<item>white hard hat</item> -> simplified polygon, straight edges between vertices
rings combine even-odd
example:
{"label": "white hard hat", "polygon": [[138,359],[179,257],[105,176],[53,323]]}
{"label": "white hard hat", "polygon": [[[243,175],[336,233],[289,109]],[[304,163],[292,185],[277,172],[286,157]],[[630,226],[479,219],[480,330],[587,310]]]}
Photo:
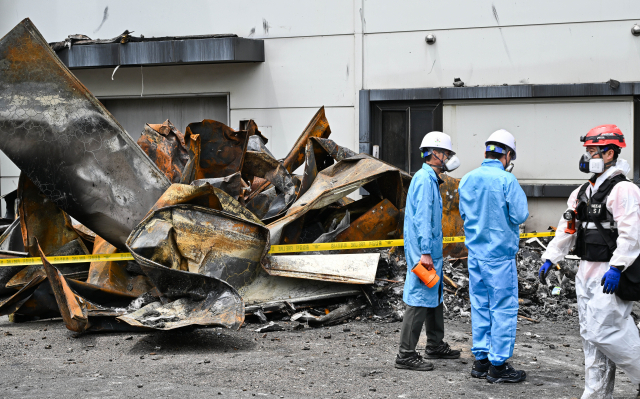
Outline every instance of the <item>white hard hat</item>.
{"label": "white hard hat", "polygon": [[500,129],[492,133],[485,143],[485,147],[489,143],[497,143],[502,144],[510,148],[513,152],[513,159],[516,160],[516,141],[514,137],[511,133],[504,129]]}
{"label": "white hard hat", "polygon": [[420,150],[424,152],[428,148],[434,148],[445,149],[451,151],[453,155],[455,153],[452,148],[452,144],[451,139],[449,135],[442,132],[437,131],[433,131],[426,134],[423,139],[420,146]]}

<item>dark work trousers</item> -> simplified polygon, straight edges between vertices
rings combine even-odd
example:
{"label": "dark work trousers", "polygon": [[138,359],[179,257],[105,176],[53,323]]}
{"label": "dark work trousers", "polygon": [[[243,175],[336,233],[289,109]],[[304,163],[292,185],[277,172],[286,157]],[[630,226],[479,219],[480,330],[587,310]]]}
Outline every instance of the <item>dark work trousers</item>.
{"label": "dark work trousers", "polygon": [[434,308],[422,307],[417,307],[406,305],[406,309],[404,315],[401,330],[399,356],[403,358],[411,356],[416,353],[416,349],[422,329],[423,323],[425,328],[427,339],[427,346],[438,346],[443,342],[444,334],[444,325],[443,304],[441,304]]}

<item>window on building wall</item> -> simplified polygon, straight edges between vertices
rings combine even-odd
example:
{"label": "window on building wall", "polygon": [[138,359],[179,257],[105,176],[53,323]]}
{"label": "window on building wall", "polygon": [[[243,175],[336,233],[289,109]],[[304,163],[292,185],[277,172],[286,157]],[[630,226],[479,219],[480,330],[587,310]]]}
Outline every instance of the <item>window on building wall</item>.
{"label": "window on building wall", "polygon": [[426,133],[435,130],[442,130],[442,107],[441,102],[407,101],[400,102],[373,102],[372,122],[373,130],[372,145],[377,146],[380,159],[413,174],[421,168],[423,162],[419,149],[421,142]]}
{"label": "window on building wall", "polygon": [[211,119],[228,124],[228,108],[226,95],[219,96],[142,98],[128,98],[100,99],[104,106],[108,109],[131,136],[136,141],[140,136],[146,123],[161,123],[168,119],[183,133],[189,123],[198,122],[204,119]]}

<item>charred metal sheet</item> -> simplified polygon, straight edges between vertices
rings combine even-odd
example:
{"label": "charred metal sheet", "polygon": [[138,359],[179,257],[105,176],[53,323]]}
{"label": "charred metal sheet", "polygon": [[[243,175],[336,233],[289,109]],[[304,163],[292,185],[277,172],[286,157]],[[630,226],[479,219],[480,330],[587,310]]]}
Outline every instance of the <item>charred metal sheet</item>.
{"label": "charred metal sheet", "polygon": [[310,327],[331,326],[340,323],[359,314],[367,307],[367,303],[364,298],[359,298],[346,304],[345,304],[325,315],[321,316],[315,316],[306,311],[295,314],[291,316],[291,320],[303,323],[308,323]]}
{"label": "charred metal sheet", "polygon": [[[443,237],[464,236],[464,224],[459,212],[459,199],[458,188],[460,180],[442,173],[441,178],[445,181],[440,186],[440,191],[443,203],[443,215],[442,219]],[[450,256],[454,258],[460,258],[468,255],[467,249],[464,242],[447,244],[443,248],[443,256]]]}
{"label": "charred metal sheet", "polygon": [[344,160],[320,172],[308,191],[295,202],[284,217],[268,225],[271,233],[271,244],[281,244],[285,227],[311,210],[322,208],[340,199],[359,188],[370,183],[375,183],[382,197],[387,199],[398,208],[403,207],[405,200],[401,174],[399,169],[389,164],[380,161],[365,154],[361,154]]}
{"label": "charred metal sheet", "polygon": [[18,184],[18,202],[22,235],[26,251],[33,257],[38,256],[37,240],[46,255],[51,255],[64,246],[80,238],[71,223],[69,216],[59,208],[46,196],[32,182],[25,174],[21,173]]}
{"label": "charred metal sheet", "polygon": [[314,243],[321,243],[336,242],[336,237],[338,236],[350,227],[350,214],[347,210],[342,220],[338,223],[337,219],[334,219],[327,232],[321,235],[312,242]]}
{"label": "charred metal sheet", "polygon": [[[46,274],[43,265],[29,265],[14,275],[6,284],[6,288],[18,288],[23,286],[33,279],[36,275],[45,276]],[[78,280],[86,280],[88,276],[89,266],[91,264],[87,263],[61,263],[56,266],[66,278]],[[89,253],[82,240],[77,238],[50,254],[52,256],[61,256],[88,255]]]}
{"label": "charred metal sheet", "polygon": [[93,250],[96,237],[96,234],[85,226],[81,224],[76,224],[72,226],[76,232],[80,237],[84,243],[84,244],[90,253],[93,253]]}
{"label": "charred metal sheet", "polygon": [[[89,252],[84,243],[71,224],[69,216],[61,210],[33,184],[23,172],[19,177],[18,190],[18,207],[20,215],[20,222],[23,241],[26,249],[30,256],[39,256],[38,244],[39,242],[45,254],[52,256],[81,255],[88,255]],[[19,288],[31,281],[35,275],[45,276],[43,265],[30,265],[19,272],[6,284],[6,288]],[[70,263],[58,265],[60,269],[68,278],[86,279],[90,263]]]}
{"label": "charred metal sheet", "polygon": [[277,196],[271,201],[266,203],[256,196],[247,206],[250,209],[255,209],[262,214],[260,205],[265,204],[268,208],[266,212],[261,218],[263,220],[274,218],[284,213],[289,206],[296,200],[296,196],[297,188],[291,175],[282,164],[266,152],[259,152],[247,151],[245,157],[245,162],[242,172],[247,179],[252,181],[254,177],[264,178],[276,187],[277,191]]}
{"label": "charred metal sheet", "polygon": [[359,287],[350,284],[295,278],[276,276],[271,276],[262,269],[259,274],[252,284],[244,288],[239,290],[239,292],[245,302],[247,312],[252,311],[258,306],[267,306],[274,304],[286,302],[293,303],[297,303],[343,297],[360,295],[361,291]]}
{"label": "charred metal sheet", "polygon": [[266,142],[264,141],[262,136],[253,135],[249,136],[247,148],[247,151],[259,152],[263,152],[272,157],[276,158],[266,146]]}
{"label": "charred metal sheet", "polygon": [[40,255],[47,275],[47,279],[54,295],[60,313],[68,329],[75,332],[99,331],[112,330],[129,331],[139,329],[124,324],[119,328],[103,316],[113,317],[126,313],[126,307],[131,303],[131,298],[120,293],[110,291],[94,285],[65,279],[58,269],[49,263],[42,251]]}
{"label": "charred metal sheet", "polygon": [[31,281],[26,284],[18,291],[12,290],[13,295],[0,301],[0,315],[7,315],[16,312],[26,301],[30,299],[40,284],[44,281],[46,277],[40,275],[34,277]]}
{"label": "charred metal sheet", "polygon": [[134,326],[144,327],[165,330],[169,330],[190,325],[217,326],[233,329],[239,329],[243,322],[245,315],[244,302],[236,290],[229,284],[217,278],[168,268],[145,260],[140,262],[141,268],[153,283],[167,303],[154,302],[134,312],[118,317],[118,319]]}
{"label": "charred metal sheet", "polygon": [[204,207],[218,210],[222,210],[222,206],[217,196],[214,194],[212,186],[206,184],[198,187],[189,185],[173,183],[162,195],[149,211],[151,213],[161,208],[179,204],[187,204],[203,206]]}
{"label": "charred metal sheet", "polygon": [[344,159],[352,157],[358,154],[346,147],[340,146],[332,140],[320,137],[311,137],[310,141],[317,143],[328,155],[336,161],[340,161]]}
{"label": "charred metal sheet", "polygon": [[217,210],[221,210],[230,214],[261,225],[263,224],[258,218],[224,191],[207,183],[198,186],[179,184],[172,184],[172,185],[161,197],[155,205],[151,208],[150,212],[154,211],[167,206],[183,204],[197,205]]}
{"label": "charred metal sheet", "polygon": [[[269,210],[271,205],[278,195],[275,187],[271,186],[271,187],[261,192],[254,197],[248,202],[246,204],[247,209],[257,216],[261,220],[265,218]],[[267,186],[271,184],[268,181],[266,185]]]}
{"label": "charred metal sheet", "polygon": [[265,265],[265,269],[271,276],[280,276],[355,284],[374,284],[380,253],[369,253],[367,254],[323,255],[291,255],[269,256],[270,264]]}
{"label": "charred metal sheet", "polygon": [[222,123],[212,120],[203,120],[202,122],[192,123],[187,126],[185,136],[185,142],[189,152],[190,159],[183,171],[181,182],[188,184],[195,180],[211,178],[225,177],[241,170],[243,165],[248,138],[248,131],[236,131]]}
{"label": "charred metal sheet", "polygon": [[131,234],[127,242],[127,247],[140,266],[152,265],[197,273],[220,279],[227,282],[237,289],[251,283],[259,270],[269,248],[269,232],[264,226],[218,211],[190,205],[176,205],[159,209],[147,216]]}
{"label": "charred metal sheet", "polygon": [[163,124],[146,124],[145,128],[137,143],[147,155],[165,175],[172,183],[180,183],[183,170],[189,160],[189,154],[186,147],[183,133],[181,132],[167,119]]}
{"label": "charred metal sheet", "polygon": [[[88,276],[87,283],[134,298],[136,298],[154,288],[146,275],[137,275],[130,273],[127,269],[127,261],[96,261],[91,263]],[[98,235],[95,242],[93,254],[110,254],[118,252],[117,248],[107,242]]]}
{"label": "charred metal sheet", "polygon": [[0,40],[0,148],[36,185],[48,197],[61,209],[116,246],[123,248],[128,235],[169,185],[169,181],[104,107],[61,62],[29,19],[25,19]]}
{"label": "charred metal sheet", "polygon": [[250,186],[243,180],[240,172],[236,172],[236,173],[220,178],[202,179],[191,182],[192,186],[198,187],[208,183],[209,184],[224,191],[243,205],[245,193],[250,190]]}
{"label": "charred metal sheet", "polygon": [[307,142],[310,137],[317,137],[326,138],[332,133],[325,115],[324,105],[317,112],[299,137],[287,156],[284,159],[283,164],[289,173],[291,173],[301,166],[305,158],[305,150]]}
{"label": "charred metal sheet", "polygon": [[264,225],[264,223],[254,214],[248,209],[237,201],[231,196],[225,192],[220,189],[213,187],[213,191],[218,198],[222,207],[223,211],[230,214],[243,219],[260,225]]}
{"label": "charred metal sheet", "polygon": [[59,318],[60,314],[55,297],[50,285],[46,280],[39,284],[33,292],[22,297],[26,298],[17,309],[13,310],[8,308],[0,307],[0,315],[9,314],[13,313],[16,316],[25,321],[32,320],[30,321],[37,320],[55,318]]}
{"label": "charred metal sheet", "polygon": [[299,196],[303,195],[310,187],[313,182],[317,176],[318,172],[318,165],[316,159],[316,155],[314,149],[314,144],[312,140],[309,140],[306,145],[305,150],[305,165],[303,175],[302,182],[299,193]]}
{"label": "charred metal sheet", "polygon": [[335,242],[354,241],[364,241],[388,239],[397,237],[390,237],[390,234],[398,231],[398,219],[399,211],[389,200],[385,199],[379,203],[357,219],[344,231],[335,237]]}

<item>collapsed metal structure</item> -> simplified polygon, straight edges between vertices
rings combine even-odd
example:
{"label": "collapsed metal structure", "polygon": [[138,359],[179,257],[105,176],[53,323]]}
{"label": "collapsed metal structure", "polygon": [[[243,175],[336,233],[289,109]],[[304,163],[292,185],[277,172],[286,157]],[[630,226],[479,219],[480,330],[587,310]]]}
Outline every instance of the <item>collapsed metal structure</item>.
{"label": "collapsed metal structure", "polygon": [[[92,94],[75,77],[57,57],[28,18],[0,40],[0,149],[21,169],[17,213],[5,214],[0,241],[0,257],[41,256],[42,265],[0,267],[0,315],[13,314],[14,320],[33,320],[61,316],[69,329],[78,332],[116,330],[167,330],[191,325],[239,328],[247,314],[282,307],[294,309],[298,303],[361,294],[358,284],[373,284],[380,254],[353,250],[322,254],[268,255],[270,245],[371,240],[401,238],[406,194],[412,176],[367,154],[358,154],[328,139],[331,132],[323,107],[317,111],[284,160],[277,160],[266,147],[267,140],[251,120],[246,130],[237,131],[217,121],[205,120],[189,124],[184,135],[170,122],[147,124],[137,144]],[[135,260],[51,265],[46,257],[56,255],[110,254],[129,249]],[[457,206],[457,180],[448,178],[445,200],[445,234],[456,235],[461,228]],[[362,187],[370,194],[356,201],[347,196]],[[294,174],[302,165],[303,175]],[[70,216],[81,223],[73,226]]]}

